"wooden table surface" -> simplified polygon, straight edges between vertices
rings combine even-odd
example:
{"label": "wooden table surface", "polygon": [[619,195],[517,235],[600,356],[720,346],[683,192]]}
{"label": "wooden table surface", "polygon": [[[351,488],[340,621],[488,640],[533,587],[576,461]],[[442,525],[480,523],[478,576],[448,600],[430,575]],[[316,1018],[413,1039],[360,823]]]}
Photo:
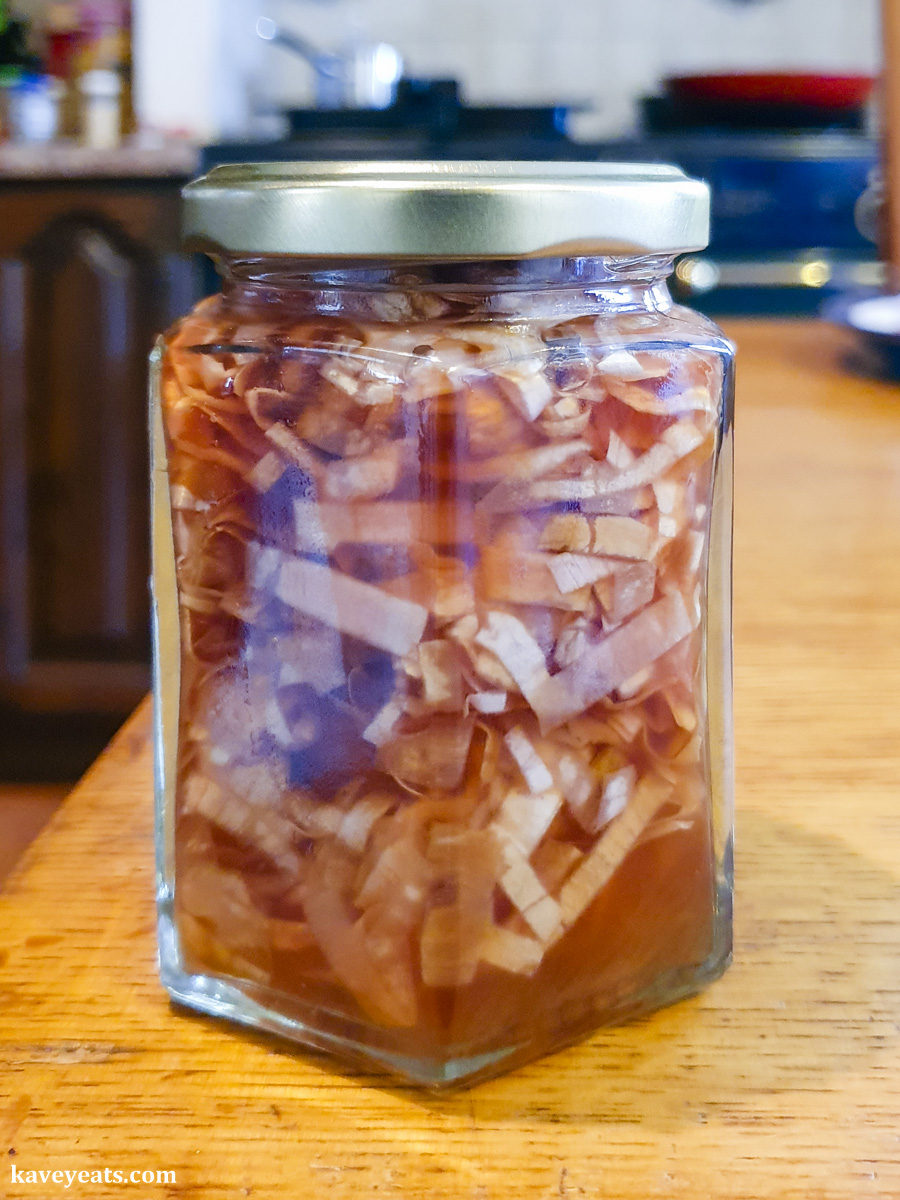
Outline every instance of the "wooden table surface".
{"label": "wooden table surface", "polygon": [[840,368],[844,337],[825,325],[746,322],[729,327],[740,347],[736,546],[737,901],[735,965],[708,993],[467,1092],[436,1098],[373,1076],[336,1072],[326,1059],[170,1007],[155,975],[149,712],[142,708],[38,840],[0,898],[0,1195],[112,1197],[124,1190],[114,1182],[12,1183],[12,1171],[174,1171],[175,1183],[123,1188],[136,1196],[385,1198],[455,1200],[683,1197],[687,1200],[900,1197],[900,388],[856,379]]}

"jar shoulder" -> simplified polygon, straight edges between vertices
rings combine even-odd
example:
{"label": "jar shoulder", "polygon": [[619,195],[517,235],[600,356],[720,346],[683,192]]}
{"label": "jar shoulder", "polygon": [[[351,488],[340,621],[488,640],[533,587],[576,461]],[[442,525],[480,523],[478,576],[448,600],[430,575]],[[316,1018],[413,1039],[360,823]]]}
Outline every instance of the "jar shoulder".
{"label": "jar shoulder", "polygon": [[678,304],[650,307],[616,301],[592,293],[578,294],[523,296],[515,311],[506,298],[493,309],[482,297],[441,296],[431,293],[378,291],[365,294],[276,297],[221,293],[204,299],[163,335],[163,347],[200,350],[227,347],[270,352],[326,345],[350,353],[363,348],[372,353],[409,353],[421,346],[431,349],[443,338],[464,343],[471,358],[485,348],[494,348],[502,358],[539,351],[556,352],[565,344],[601,355],[614,345],[668,344],[684,350],[710,350],[726,357],[734,356],[735,346],[709,317]]}

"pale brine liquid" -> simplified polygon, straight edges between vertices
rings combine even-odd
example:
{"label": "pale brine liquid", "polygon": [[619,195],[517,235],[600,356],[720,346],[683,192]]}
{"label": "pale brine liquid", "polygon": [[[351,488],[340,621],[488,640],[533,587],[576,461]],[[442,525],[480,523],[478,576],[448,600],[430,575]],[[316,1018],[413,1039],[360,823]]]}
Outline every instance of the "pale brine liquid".
{"label": "pale brine liquid", "polygon": [[176,919],[186,967],[289,996],[305,1007],[395,1034],[407,1053],[436,1057],[532,1037],[552,1045],[558,1029],[601,1020],[668,974],[703,964],[713,950],[715,898],[703,650],[707,545],[724,371],[715,351],[637,341],[628,320],[592,316],[514,322],[467,315],[415,321],[305,317],[275,302],[259,313],[216,298],[180,325],[163,358],[162,383],[182,632],[176,845]]}

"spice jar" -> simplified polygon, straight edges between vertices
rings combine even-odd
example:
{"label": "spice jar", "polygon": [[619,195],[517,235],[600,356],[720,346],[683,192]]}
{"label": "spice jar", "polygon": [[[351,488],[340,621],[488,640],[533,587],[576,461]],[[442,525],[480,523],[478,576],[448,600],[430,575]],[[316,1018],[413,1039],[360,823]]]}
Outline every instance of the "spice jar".
{"label": "spice jar", "polygon": [[163,984],[179,1002],[437,1086],[493,1075],[588,1033],[693,993],[722,973],[730,958],[731,835],[730,601],[732,346],[710,321],[672,303],[665,282],[675,255],[707,244],[708,189],[671,167],[554,163],[317,164],[220,167],[185,190],[188,240],[216,257],[225,285],[164,337],[153,358],[154,515],[160,955]]}

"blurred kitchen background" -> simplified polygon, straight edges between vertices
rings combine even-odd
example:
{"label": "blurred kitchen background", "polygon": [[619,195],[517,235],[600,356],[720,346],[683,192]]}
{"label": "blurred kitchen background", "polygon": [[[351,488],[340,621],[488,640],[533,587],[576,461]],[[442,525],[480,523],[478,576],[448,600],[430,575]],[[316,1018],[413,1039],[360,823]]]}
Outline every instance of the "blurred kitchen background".
{"label": "blurred kitchen background", "polygon": [[188,128],[206,138],[226,131],[243,133],[256,105],[276,109],[315,103],[314,75],[283,47],[242,44],[238,31],[251,29],[262,15],[324,49],[341,49],[361,40],[385,42],[398,48],[410,75],[424,79],[456,79],[471,104],[578,104],[589,109],[577,123],[579,131],[598,138],[619,137],[637,129],[640,97],[658,91],[661,78],[692,72],[806,70],[842,74],[871,74],[878,69],[880,42],[878,0],[339,0],[219,0],[218,4],[175,0],[138,0],[134,7],[137,44],[143,41],[150,60],[139,66],[141,102],[148,120],[165,128]]}
{"label": "blurred kitchen background", "polygon": [[[211,284],[207,270],[178,251],[179,188],[200,167],[250,158],[438,157],[640,159],[676,162],[714,185],[712,248],[679,263],[676,294],[714,314],[808,314],[847,289],[878,288],[884,273],[874,246],[872,196],[861,200],[879,153],[876,77],[881,55],[879,0],[133,0],[0,0],[0,879],[7,865],[148,689],[146,358],[154,336]],[[684,78],[752,73],[752,80]]]}

